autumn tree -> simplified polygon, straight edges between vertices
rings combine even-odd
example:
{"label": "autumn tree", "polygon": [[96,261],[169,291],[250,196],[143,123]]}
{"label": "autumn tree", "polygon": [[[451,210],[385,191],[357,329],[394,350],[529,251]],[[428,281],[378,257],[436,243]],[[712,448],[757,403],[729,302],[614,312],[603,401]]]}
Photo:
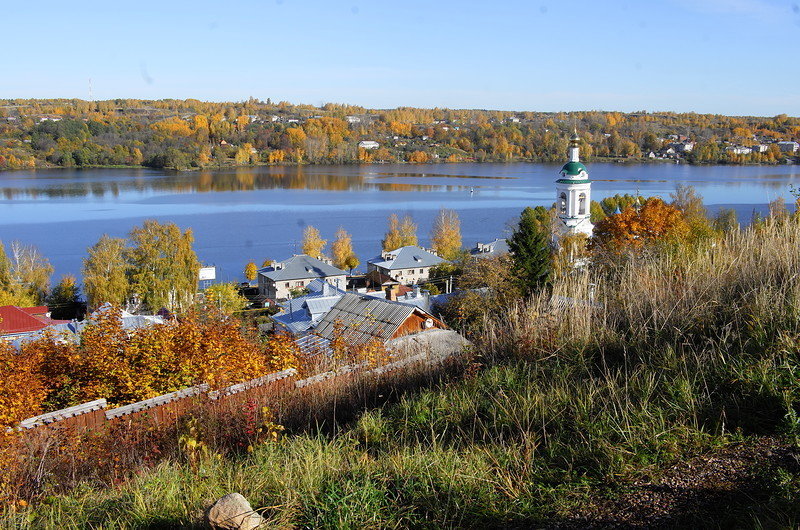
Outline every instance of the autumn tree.
{"label": "autumn tree", "polygon": [[552,270],[551,250],[549,245],[550,233],[544,229],[535,209],[528,207],[523,210],[518,223],[508,242],[509,249],[512,256],[518,284],[523,293],[528,294],[540,290],[549,284]]}
{"label": "autumn tree", "polygon": [[251,261],[246,266],[244,270],[244,274],[246,279],[251,282],[257,278],[258,274],[258,268],[255,262]]}
{"label": "autumn tree", "polygon": [[607,217],[596,225],[594,231],[594,245],[599,248],[614,251],[644,246],[648,244],[669,238],[684,239],[689,232],[690,228],[681,211],[674,206],[666,204],[660,198],[652,197],[647,199],[639,209],[630,207],[618,214]]}
{"label": "autumn tree", "polygon": [[717,213],[712,222],[712,226],[717,232],[726,233],[733,232],[739,229],[739,222],[738,222],[736,210],[729,208],[721,208]]}
{"label": "autumn tree", "polygon": [[688,242],[692,243],[696,243],[713,238],[716,234],[714,229],[708,218],[706,209],[703,203],[703,199],[696,191],[694,187],[679,183],[676,187],[675,192],[670,194],[672,200],[671,205],[681,211],[684,219],[689,227],[688,236]]}
{"label": "autumn tree", "polygon": [[388,219],[388,229],[382,241],[382,247],[384,251],[390,251],[395,250],[403,246],[402,243],[402,236],[400,230],[400,222],[396,214],[392,213]]}
{"label": "autumn tree", "polygon": [[495,257],[486,257],[475,260],[464,267],[458,281],[459,289],[454,296],[449,298],[438,308],[447,322],[466,334],[479,331],[485,315],[503,311],[524,293],[512,258],[509,254]]}
{"label": "autumn tree", "polygon": [[165,308],[172,311],[181,310],[189,306],[196,290],[200,265],[192,246],[194,239],[191,229],[182,232],[178,226],[172,223],[162,224],[154,220],[146,220],[141,227],[136,227],[129,233],[131,246],[127,249],[126,254],[130,267],[130,276],[131,291],[138,301],[153,311]]}
{"label": "autumn tree", "polygon": [[207,305],[215,307],[224,314],[229,314],[242,309],[248,305],[248,301],[245,297],[241,295],[236,285],[232,283],[219,283],[210,286],[204,290],[204,293]]}
{"label": "autumn tree", "polygon": [[352,271],[360,262],[353,250],[352,245],[352,239],[350,234],[345,231],[343,227],[339,227],[335,235],[335,240],[332,244],[333,264],[340,269]]}
{"label": "autumn tree", "polygon": [[457,257],[462,247],[462,243],[460,227],[460,221],[457,213],[452,209],[441,208],[433,224],[431,235],[431,243],[434,250],[444,259],[451,260]]}
{"label": "autumn tree", "polygon": [[0,341],[0,429],[4,431],[23,419],[37,415],[41,412],[41,406],[47,395],[45,381],[40,372],[42,357],[41,352],[17,352],[12,345],[4,341]]}
{"label": "autumn tree", "polygon": [[410,215],[405,215],[400,223],[399,229],[400,241],[400,246],[414,246],[418,244],[417,231],[417,226]]}
{"label": "autumn tree", "polygon": [[88,257],[83,259],[83,268],[82,272],[88,307],[94,309],[107,302],[120,306],[124,305],[129,294],[130,288],[128,277],[129,266],[125,255],[126,241],[120,238],[113,238],[104,234],[97,243],[88,249]]}
{"label": "autumn tree", "polygon": [[44,301],[53,269],[48,260],[37,250],[36,246],[22,244],[18,241],[13,241],[10,248],[11,252],[10,257],[0,257],[0,262],[5,262],[0,267],[8,267],[6,291],[10,298],[16,301],[16,305],[37,305]]}
{"label": "autumn tree", "polygon": [[323,250],[327,243],[327,240],[322,239],[321,235],[318,229],[311,225],[305,227],[303,234],[302,248],[303,254],[316,258],[323,256]]}
{"label": "autumn tree", "polygon": [[405,215],[401,221],[396,214],[391,214],[388,219],[388,229],[382,241],[382,248],[386,251],[391,251],[406,246],[418,245],[417,233],[417,226],[410,215]]}

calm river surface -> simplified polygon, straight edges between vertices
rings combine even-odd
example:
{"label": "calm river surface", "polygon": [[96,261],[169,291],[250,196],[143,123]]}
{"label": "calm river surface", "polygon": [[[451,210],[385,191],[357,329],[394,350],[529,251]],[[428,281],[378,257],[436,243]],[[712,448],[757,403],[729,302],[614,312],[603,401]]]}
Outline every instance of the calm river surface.
{"label": "calm river surface", "polygon": [[[65,273],[79,274],[86,248],[96,242],[103,233],[120,237],[149,217],[193,229],[200,261],[218,266],[218,276],[225,280],[239,280],[248,260],[283,259],[298,251],[304,225],[312,224],[330,241],[339,225],[350,231],[362,265],[379,252],[389,213],[411,214],[418,224],[421,243],[426,245],[433,218],[441,206],[457,210],[461,219],[464,245],[506,236],[508,224],[525,206],[550,205],[554,202],[554,184],[560,164],[511,164],[463,164],[266,167],[180,173],[139,169],[47,170],[0,172],[0,239],[7,244],[14,239],[37,246],[55,267],[54,282]],[[791,188],[800,185],[800,166],[697,166],[666,164],[634,165],[600,163],[588,165],[593,184],[592,199],[597,200],[621,192],[668,197],[678,183],[694,185],[712,211],[722,206],[737,208],[741,222],[748,222],[754,209],[764,211],[768,202],[780,196],[792,202]]]}

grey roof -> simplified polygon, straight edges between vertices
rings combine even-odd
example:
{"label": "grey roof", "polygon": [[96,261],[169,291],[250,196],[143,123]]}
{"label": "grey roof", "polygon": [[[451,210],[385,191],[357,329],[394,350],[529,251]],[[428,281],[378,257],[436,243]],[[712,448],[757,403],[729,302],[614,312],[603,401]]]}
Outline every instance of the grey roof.
{"label": "grey roof", "polygon": [[307,255],[302,254],[293,256],[283,261],[261,269],[257,272],[262,275],[275,282],[279,281],[312,278],[325,278],[331,276],[346,276],[346,272],[320,260]]}
{"label": "grey roof", "polygon": [[304,307],[295,306],[293,311],[291,313],[287,311],[272,316],[271,319],[291,333],[296,334],[308,331],[313,327],[314,323]]}
{"label": "grey roof", "polygon": [[353,293],[346,293],[318,324],[315,332],[322,337],[331,340],[335,337],[337,324],[341,326],[342,337],[349,345],[362,345],[376,339],[382,343],[391,338],[402,323],[415,311],[421,310],[413,306]]}
{"label": "grey roof", "polygon": [[[411,269],[419,267],[428,267],[437,265],[446,261],[429,251],[417,246],[405,246],[369,260],[369,263],[387,270]],[[385,258],[388,253],[388,259]]]}
{"label": "grey roof", "polygon": [[318,321],[334,306],[345,292],[322,279],[315,279],[307,285],[307,289],[311,292],[307,295],[289,300],[280,304],[284,311],[270,317],[277,323],[293,334],[303,333],[313,328]]}
{"label": "grey roof", "polygon": [[314,334],[306,334],[296,339],[295,342],[302,354],[307,357],[315,357],[321,354],[325,356],[332,356],[332,351],[330,347],[330,341],[327,339]]}
{"label": "grey roof", "polygon": [[281,303],[279,305],[285,309],[292,307],[300,307],[308,300],[322,297],[339,296],[346,292],[323,279],[316,279],[307,284],[306,289],[310,292],[307,295],[291,299]]}
{"label": "grey roof", "polygon": [[323,315],[330,311],[340,299],[343,295],[335,295],[333,296],[325,296],[310,298],[305,301],[305,305],[313,320],[317,320]]}
{"label": "grey roof", "polygon": [[489,243],[477,243],[475,248],[470,251],[470,254],[477,257],[494,257],[509,253],[509,247],[506,239],[496,239]]}

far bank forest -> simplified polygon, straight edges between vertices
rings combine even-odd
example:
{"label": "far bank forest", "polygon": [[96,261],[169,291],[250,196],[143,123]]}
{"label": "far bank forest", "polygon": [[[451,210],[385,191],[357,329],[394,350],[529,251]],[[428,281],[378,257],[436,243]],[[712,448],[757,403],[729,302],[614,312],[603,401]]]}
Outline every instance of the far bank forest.
{"label": "far bank forest", "polygon": [[88,101],[78,100],[0,100],[0,170],[58,167],[92,167],[137,166],[186,170],[190,169],[275,164],[308,164],[561,161],[572,129],[579,130],[584,141],[582,152],[589,160],[652,161],[722,164],[771,164],[800,162],[796,143],[800,138],[800,118],[783,115],[772,117],[736,117],[692,113],[604,112],[600,111],[560,113],[404,108],[381,110],[329,103],[319,107],[252,99],[234,103],[214,103],[195,100],[129,100]]}

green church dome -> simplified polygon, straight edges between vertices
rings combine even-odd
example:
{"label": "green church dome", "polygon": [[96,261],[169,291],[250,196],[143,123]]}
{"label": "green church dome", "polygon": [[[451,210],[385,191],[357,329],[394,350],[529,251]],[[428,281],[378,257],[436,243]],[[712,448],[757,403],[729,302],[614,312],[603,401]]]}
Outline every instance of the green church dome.
{"label": "green church dome", "polygon": [[582,171],[588,173],[587,168],[581,163],[572,161],[567,163],[562,167],[561,172],[566,175],[573,176],[578,176]]}

